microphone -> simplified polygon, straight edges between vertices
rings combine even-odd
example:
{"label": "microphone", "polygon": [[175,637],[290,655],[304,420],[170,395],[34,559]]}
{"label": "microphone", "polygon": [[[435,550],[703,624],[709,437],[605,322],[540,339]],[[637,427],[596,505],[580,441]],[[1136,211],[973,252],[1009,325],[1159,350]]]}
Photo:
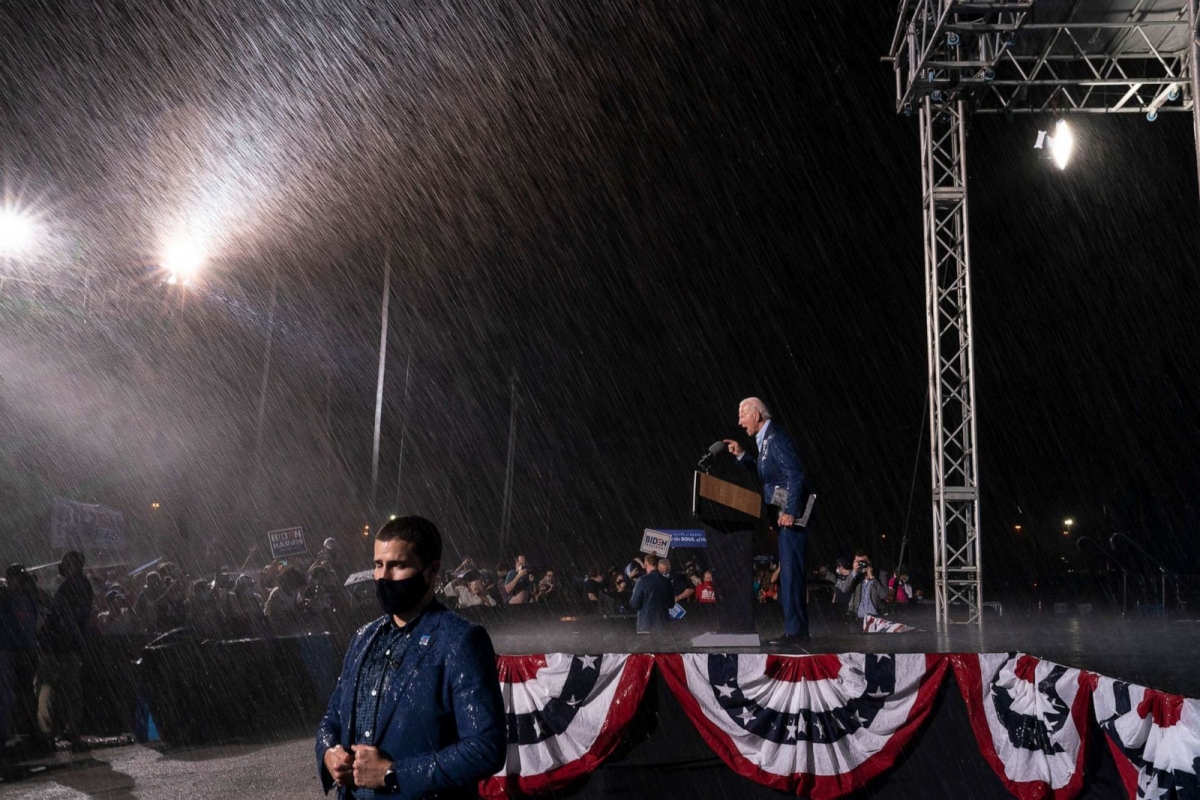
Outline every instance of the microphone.
{"label": "microphone", "polygon": [[709,447],[707,453],[699,460],[698,468],[702,470],[707,471],[713,459],[728,448],[723,440],[718,440]]}

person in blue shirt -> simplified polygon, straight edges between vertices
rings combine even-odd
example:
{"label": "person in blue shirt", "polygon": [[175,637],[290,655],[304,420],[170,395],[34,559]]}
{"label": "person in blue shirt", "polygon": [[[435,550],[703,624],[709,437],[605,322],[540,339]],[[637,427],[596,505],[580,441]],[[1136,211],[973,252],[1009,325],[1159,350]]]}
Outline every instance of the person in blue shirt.
{"label": "person in blue shirt", "polygon": [[460,798],[477,797],[478,782],[500,771],[506,756],[506,723],[494,649],[486,631],[445,608],[434,599],[443,541],[435,525],[423,517],[405,516],[386,523],[374,537],[374,572],[377,597],[385,615],[361,628],[350,643],[339,680],[318,729],[315,748],[318,773],[326,794],[336,785],[339,798],[367,800],[376,796]]}

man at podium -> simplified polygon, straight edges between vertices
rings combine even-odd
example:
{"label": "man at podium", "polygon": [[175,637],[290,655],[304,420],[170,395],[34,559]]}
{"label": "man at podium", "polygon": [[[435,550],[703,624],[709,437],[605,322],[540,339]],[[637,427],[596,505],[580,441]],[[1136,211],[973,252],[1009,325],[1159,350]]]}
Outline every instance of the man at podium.
{"label": "man at podium", "polygon": [[807,519],[801,519],[807,493],[804,478],[804,469],[792,440],[782,428],[772,422],[769,410],[758,397],[744,399],[739,406],[738,423],[756,441],[757,455],[750,455],[735,440],[724,440],[728,450],[746,470],[756,472],[762,487],[763,500],[767,508],[767,523],[778,530],[780,569],[779,599],[784,612],[784,631],[782,636],[769,640],[768,644],[785,647],[797,646],[809,640],[809,629],[806,605],[805,555],[807,534]]}

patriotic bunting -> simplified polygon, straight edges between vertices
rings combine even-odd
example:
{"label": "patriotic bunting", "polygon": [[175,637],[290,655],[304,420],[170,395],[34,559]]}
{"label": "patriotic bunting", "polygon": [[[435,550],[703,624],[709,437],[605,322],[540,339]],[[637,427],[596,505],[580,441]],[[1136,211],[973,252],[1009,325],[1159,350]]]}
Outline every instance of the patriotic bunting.
{"label": "patriotic bunting", "polygon": [[947,668],[943,656],[855,654],[804,656],[688,654],[665,654],[655,657],[667,684],[710,747],[738,774],[778,790],[820,798],[836,798],[859,787],[893,764],[899,752],[926,720]]}
{"label": "patriotic bunting", "polygon": [[499,656],[497,660],[507,719],[508,757],[503,770],[480,784],[481,796],[492,798],[547,792],[563,786],[595,769],[613,750],[625,725],[631,720],[645,692],[653,662],[651,655],[623,654],[583,655],[552,654],[521,656]]}
{"label": "patriotic bunting", "polygon": [[1094,699],[1095,716],[1105,734],[1130,798],[1157,800],[1161,798],[1200,798],[1200,701],[1169,694],[1101,676],[1095,676],[1096,688]]}
{"label": "patriotic bunting", "polygon": [[891,621],[884,618],[867,614],[863,620],[863,631],[869,633],[902,633],[915,631],[918,629],[903,623]]}
{"label": "patriotic bunting", "polygon": [[[779,791],[826,800],[850,794],[890,767],[927,720],[948,671],[952,665],[980,751],[1010,793],[1022,800],[1074,798],[1083,789],[1089,715],[1093,709],[1131,800],[1170,798],[1200,800],[1200,701],[1171,695],[1016,653],[1004,654],[858,654],[795,656],[759,654],[639,654],[498,656],[497,661],[507,716],[508,755],[504,769],[478,786],[483,797],[500,798],[544,794],[562,788],[596,769],[613,751],[643,698],[654,664],[707,745],[737,774]],[[895,624],[875,617],[879,627]]]}
{"label": "patriotic bunting", "polygon": [[981,752],[1008,789],[1021,800],[1052,798],[1059,800],[1074,797],[1082,787],[1087,725],[1092,683],[1081,671],[1018,653],[1008,654],[967,654],[950,656]]}

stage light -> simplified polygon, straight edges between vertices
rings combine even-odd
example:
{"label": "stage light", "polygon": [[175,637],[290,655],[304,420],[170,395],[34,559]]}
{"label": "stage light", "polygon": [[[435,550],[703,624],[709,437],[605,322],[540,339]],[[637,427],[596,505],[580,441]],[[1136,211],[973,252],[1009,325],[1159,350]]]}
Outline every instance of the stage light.
{"label": "stage light", "polygon": [[188,240],[178,240],[170,244],[165,251],[161,266],[168,274],[167,282],[173,284],[177,283],[187,285],[192,282],[203,265],[205,259],[203,251],[195,242]]}
{"label": "stage light", "polygon": [[1056,122],[1053,136],[1046,131],[1039,131],[1034,147],[1039,150],[1046,150],[1060,170],[1065,170],[1073,151],[1074,141],[1069,127],[1065,121],[1060,119]]}
{"label": "stage light", "polygon": [[12,207],[5,207],[0,212],[0,253],[12,255],[24,252],[34,240],[34,223],[31,215]]}
{"label": "stage light", "polygon": [[1159,109],[1168,102],[1178,99],[1180,92],[1180,88],[1178,83],[1173,83],[1164,87],[1152,101],[1147,108],[1146,118],[1148,122],[1152,122],[1156,121]]}

